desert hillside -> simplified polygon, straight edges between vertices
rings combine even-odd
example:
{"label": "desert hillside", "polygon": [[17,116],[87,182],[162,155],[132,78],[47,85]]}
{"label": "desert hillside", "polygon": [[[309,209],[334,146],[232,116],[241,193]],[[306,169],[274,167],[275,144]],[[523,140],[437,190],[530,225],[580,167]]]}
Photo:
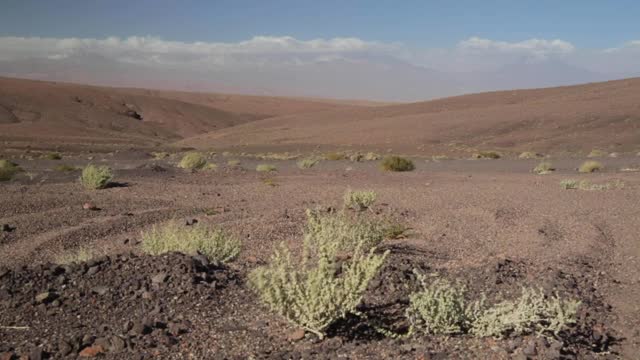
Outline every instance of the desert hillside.
{"label": "desert hillside", "polygon": [[331,112],[296,114],[271,118],[218,130],[181,141],[179,145],[206,148],[242,146],[251,147],[279,146],[284,148],[329,147],[364,147],[413,153],[454,153],[486,148],[517,151],[530,150],[561,152],[585,151],[597,147],[618,151],[635,151],[640,141],[640,78],[630,79],[574,86],[529,90],[517,90],[474,94],[424,102],[375,107],[340,109]]}
{"label": "desert hillside", "polygon": [[122,146],[137,146],[164,145],[177,140],[223,128],[270,117],[304,112],[354,107],[346,103],[326,101],[270,97],[212,94],[113,88],[7,78],[0,78],[0,140],[8,145],[25,146],[76,146],[81,145]]}

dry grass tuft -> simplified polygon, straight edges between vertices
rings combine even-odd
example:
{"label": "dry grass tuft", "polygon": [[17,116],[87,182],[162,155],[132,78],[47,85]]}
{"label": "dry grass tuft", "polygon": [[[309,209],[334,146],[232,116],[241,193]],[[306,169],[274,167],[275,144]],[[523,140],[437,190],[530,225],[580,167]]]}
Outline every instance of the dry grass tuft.
{"label": "dry grass tuft", "polygon": [[277,171],[277,169],[274,165],[268,164],[260,164],[256,166],[256,171],[261,172],[272,172]]}
{"label": "dry grass tuft", "polygon": [[604,166],[600,162],[592,160],[587,160],[589,161],[586,161],[579,167],[578,171],[581,173],[590,173],[602,170]]}
{"label": "dry grass tuft", "polygon": [[533,169],[534,174],[535,173],[541,175],[548,174],[554,171],[555,171],[555,169],[551,163],[547,161],[544,161],[540,163]]}
{"label": "dry grass tuft", "polygon": [[402,157],[396,156],[386,156],[382,161],[380,165],[381,169],[385,171],[402,172],[415,170],[415,166],[411,160]]}

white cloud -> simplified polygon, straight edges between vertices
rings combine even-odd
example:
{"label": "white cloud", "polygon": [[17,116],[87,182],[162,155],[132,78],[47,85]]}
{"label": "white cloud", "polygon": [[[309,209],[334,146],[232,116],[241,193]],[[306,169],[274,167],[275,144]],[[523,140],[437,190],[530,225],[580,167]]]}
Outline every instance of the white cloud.
{"label": "white cloud", "polygon": [[467,50],[478,52],[503,53],[510,53],[527,54],[538,57],[544,57],[556,54],[567,54],[573,52],[576,48],[569,42],[558,39],[551,40],[539,39],[531,39],[518,42],[513,42],[499,41],[476,37],[472,37],[457,44],[459,49],[464,51]]}

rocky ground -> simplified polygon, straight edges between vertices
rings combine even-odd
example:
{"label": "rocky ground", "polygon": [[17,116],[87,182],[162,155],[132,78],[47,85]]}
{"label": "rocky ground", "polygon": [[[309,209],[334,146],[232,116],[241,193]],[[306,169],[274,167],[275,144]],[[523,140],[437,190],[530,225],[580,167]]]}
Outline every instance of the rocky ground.
{"label": "rocky ground", "polygon": [[[635,358],[639,349],[640,314],[636,300],[640,294],[637,231],[640,220],[640,173],[619,171],[640,165],[639,157],[604,158],[605,172],[578,175],[575,169],[583,159],[553,159],[558,171],[541,177],[530,172],[536,160],[480,160],[416,161],[416,170],[409,173],[381,173],[374,162],[325,161],[306,171],[295,168],[295,161],[262,161],[240,158],[240,166],[225,165],[231,157],[214,157],[219,170],[193,173],[174,168],[172,160],[154,161],[142,151],[107,154],[63,154],[63,160],[30,160],[7,153],[26,170],[10,182],[0,183],[0,253],[0,359],[96,357],[118,359],[163,358],[295,359],[299,358],[544,359]],[[266,261],[274,245],[283,241],[293,248],[299,246],[306,207],[340,207],[346,189],[373,189],[380,195],[373,212],[409,226],[406,238],[385,241],[382,247],[392,253],[377,278],[371,284],[359,309],[363,315],[346,318],[333,326],[322,341],[291,326],[268,311],[246,285],[247,272]],[[556,337],[514,336],[505,339],[475,338],[469,335],[386,338],[375,328],[384,328],[402,334],[409,326],[403,316],[410,293],[418,288],[414,268],[431,276],[465,282],[472,298],[485,294],[490,302],[517,296],[522,286],[531,286],[581,301],[577,324]],[[244,239],[240,259],[227,265],[210,263],[200,256],[169,254],[156,257],[140,254],[140,232],[150,225],[173,218],[219,225]],[[86,191],[77,183],[78,171],[58,172],[50,170],[57,164],[83,165],[90,161],[114,167],[117,185],[101,191]],[[623,182],[624,188],[594,191],[561,189],[559,182],[566,178],[587,179],[594,183]],[[97,256],[85,263],[56,265],[60,257],[81,248],[91,248]],[[254,170],[259,162],[276,164],[278,172],[264,175]],[[93,210],[83,209],[85,202],[95,205]]]}

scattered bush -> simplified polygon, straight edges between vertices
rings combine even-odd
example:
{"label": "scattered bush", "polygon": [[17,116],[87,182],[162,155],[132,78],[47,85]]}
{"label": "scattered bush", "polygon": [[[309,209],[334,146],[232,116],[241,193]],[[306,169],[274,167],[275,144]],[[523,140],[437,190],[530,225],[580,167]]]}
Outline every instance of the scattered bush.
{"label": "scattered bush", "polygon": [[351,313],[355,313],[370,282],[376,275],[383,264],[388,252],[381,255],[375,254],[374,249],[365,252],[362,246],[357,246],[351,257],[346,261],[339,263],[333,253],[323,248],[318,248],[309,242],[305,242],[303,251],[305,255],[300,259],[294,259],[283,243],[275,252],[268,265],[253,270],[249,275],[249,284],[258,293],[260,298],[270,309],[294,324],[323,338],[325,329],[333,323]]}
{"label": "scattered bush", "polygon": [[232,159],[227,161],[227,165],[233,167],[238,166],[240,165],[240,161],[235,159]]}
{"label": "scattered bush", "polygon": [[87,262],[97,256],[94,250],[87,248],[80,248],[76,250],[77,251],[64,253],[55,258],[55,263],[62,265],[74,263],[80,263]]}
{"label": "scattered bush", "polygon": [[403,224],[395,222],[388,222],[384,225],[383,232],[383,237],[386,239],[401,239],[406,237],[408,232],[410,228]]}
{"label": "scattered bush", "polygon": [[194,170],[201,169],[207,165],[207,161],[205,157],[201,153],[195,152],[192,152],[185,154],[177,166],[184,169]]}
{"label": "scattered bush", "polygon": [[344,195],[344,206],[358,211],[362,211],[368,209],[375,201],[378,195],[373,191],[354,191],[348,190]]}
{"label": "scattered bush", "polygon": [[579,167],[578,171],[581,173],[590,173],[602,170],[604,166],[600,162],[592,160],[587,160],[589,161],[586,161]]}
{"label": "scattered bush", "polygon": [[578,189],[579,185],[580,182],[576,180],[570,179],[565,179],[560,182],[561,187],[566,190],[571,189]]}
{"label": "scattered bush", "polygon": [[547,333],[557,334],[571,324],[575,323],[577,309],[581,302],[570,300],[564,300],[554,296],[547,299],[541,290],[523,288],[520,298],[512,301],[505,301],[487,309],[478,315],[472,326],[471,332],[478,336],[502,337],[508,334],[517,336],[532,333],[542,334]]}
{"label": "scattered bush", "polygon": [[303,169],[307,169],[311,168],[316,165],[319,161],[317,158],[309,157],[310,158],[305,158],[298,161],[297,164],[298,168]]}
{"label": "scattered bush", "polygon": [[106,166],[97,166],[90,164],[83,169],[80,179],[81,182],[86,189],[93,190],[103,189],[107,187],[113,178],[113,174],[110,168]]}
{"label": "scattered bush", "polygon": [[187,227],[179,225],[177,221],[173,220],[163,225],[155,225],[149,230],[142,233],[142,250],[147,253],[153,255],[158,255],[169,252],[180,252],[188,254],[193,254],[200,253],[206,256],[209,260],[225,263],[233,260],[239,255],[241,248],[241,241],[220,229],[198,225]]}
{"label": "scattered bush", "polygon": [[202,169],[202,170],[209,171],[213,171],[217,170],[218,167],[217,164],[213,163],[207,163]]}
{"label": "scattered bush", "polygon": [[1,159],[0,160],[0,181],[8,181],[12,179],[14,175],[22,170],[17,164],[7,160]]}
{"label": "scattered bush", "polygon": [[329,152],[324,155],[325,160],[330,160],[335,161],[342,160],[346,159],[346,155],[344,153],[340,152]]}
{"label": "scattered bush", "polygon": [[604,151],[596,149],[593,149],[588,155],[587,157],[592,158],[599,157],[603,157],[607,155],[608,154]]}
{"label": "scattered bush", "polygon": [[384,228],[377,222],[368,219],[362,216],[355,216],[351,217],[346,213],[342,212],[334,213],[322,213],[318,211],[307,210],[307,223],[304,230],[304,241],[311,244],[316,248],[320,248],[324,251],[336,254],[341,253],[352,253],[357,247],[361,247],[364,252],[379,245],[384,239]]}
{"label": "scattered bush", "polygon": [[387,171],[401,172],[414,170],[415,167],[412,161],[398,156],[386,156],[382,161],[380,165],[382,170]]}
{"label": "scattered bush", "polygon": [[277,169],[274,165],[266,164],[260,164],[256,166],[256,171],[261,172],[272,172],[277,170]]}
{"label": "scattered bush", "polygon": [[521,159],[534,159],[543,157],[543,155],[538,153],[527,151],[523,152],[519,155],[520,160]]}
{"label": "scattered bush", "polygon": [[410,304],[405,313],[410,322],[411,326],[409,333],[421,333],[439,335],[459,334],[468,331],[481,312],[483,300],[468,303],[465,298],[466,290],[464,286],[458,285],[454,286],[445,280],[437,280],[427,286],[425,275],[417,274],[419,280],[424,289],[410,295]]}
{"label": "scattered bush", "polygon": [[432,161],[438,162],[439,161],[446,160],[449,158],[445,155],[436,155],[432,156]]}
{"label": "scattered bush", "polygon": [[162,160],[167,158],[171,155],[167,152],[152,152],[151,154],[155,160]]}
{"label": "scattered bush", "polygon": [[60,172],[69,172],[79,170],[79,168],[69,165],[65,164],[61,164],[54,167],[54,170]]}
{"label": "scattered bush", "polygon": [[62,158],[62,156],[58,153],[48,153],[44,155],[43,154],[43,158],[50,160],[61,160]]}
{"label": "scattered bush", "polygon": [[369,152],[365,154],[363,160],[368,161],[376,161],[381,159],[382,157],[381,155],[371,152]]}
{"label": "scattered bush", "polygon": [[278,186],[278,184],[274,181],[276,180],[269,178],[267,178],[262,180],[264,184],[269,186],[274,187]]}
{"label": "scattered bush", "polygon": [[540,163],[533,169],[534,174],[535,173],[541,175],[548,174],[554,171],[555,171],[555,169],[551,163],[546,161],[544,161]]}
{"label": "scattered bush", "polygon": [[471,156],[475,159],[497,159],[501,158],[501,154],[495,151],[481,151],[479,152],[474,154]]}

